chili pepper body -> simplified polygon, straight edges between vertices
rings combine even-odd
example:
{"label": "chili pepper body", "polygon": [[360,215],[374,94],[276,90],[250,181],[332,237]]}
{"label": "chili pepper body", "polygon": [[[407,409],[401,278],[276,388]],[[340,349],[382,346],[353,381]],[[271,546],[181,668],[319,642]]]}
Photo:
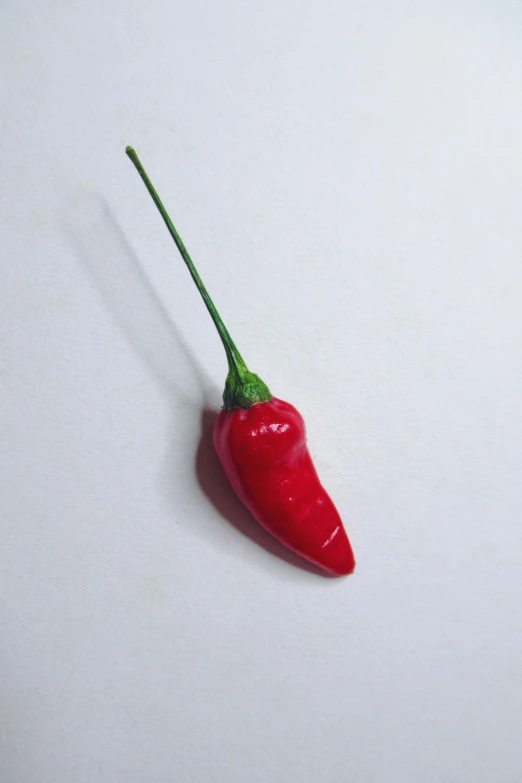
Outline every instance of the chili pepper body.
{"label": "chili pepper body", "polygon": [[354,555],[339,515],[331,499],[321,484],[307,448],[305,426],[302,417],[292,405],[276,398],[255,404],[247,408],[222,409],[215,422],[213,436],[214,446],[224,471],[234,491],[258,522],[288,548],[330,573],[338,576],[350,574],[355,568]]}

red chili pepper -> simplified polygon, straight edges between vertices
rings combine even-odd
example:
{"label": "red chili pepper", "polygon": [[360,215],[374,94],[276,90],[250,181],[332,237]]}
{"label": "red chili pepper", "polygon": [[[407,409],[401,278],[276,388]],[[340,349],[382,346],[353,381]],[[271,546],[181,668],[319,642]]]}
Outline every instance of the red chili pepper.
{"label": "red chili pepper", "polygon": [[127,146],[126,152],[143,180],[194,280],[212,318],[225,348],[229,368],[223,397],[224,405],[215,422],[213,436],[214,446],[225,473],[234,491],[258,522],[288,548],[334,575],[348,575],[354,570],[355,562],[351,547],[337,510],[319,480],[306,445],[305,427],[302,417],[293,406],[272,396],[268,388],[258,376],[250,372],[223,323],[184,245],[134,150]]}

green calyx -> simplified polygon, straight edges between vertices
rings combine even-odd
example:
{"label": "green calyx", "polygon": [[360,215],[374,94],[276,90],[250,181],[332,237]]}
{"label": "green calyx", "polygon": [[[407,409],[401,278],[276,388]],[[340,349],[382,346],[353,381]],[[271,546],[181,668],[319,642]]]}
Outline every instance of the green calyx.
{"label": "green calyx", "polygon": [[271,400],[272,396],[268,388],[258,376],[250,372],[235,345],[211,299],[185,247],[157,193],[143,167],[136,153],[132,147],[126,146],[126,153],[136,168],[161,215],[202,297],[216,327],[226,352],[229,370],[227,377],[223,397],[225,410],[236,408],[248,408],[255,404]]}
{"label": "green calyx", "polygon": [[254,404],[268,401],[273,398],[267,386],[257,375],[246,370],[239,376],[235,368],[229,370],[224,389],[223,400],[225,409],[228,410],[235,408],[249,408]]}

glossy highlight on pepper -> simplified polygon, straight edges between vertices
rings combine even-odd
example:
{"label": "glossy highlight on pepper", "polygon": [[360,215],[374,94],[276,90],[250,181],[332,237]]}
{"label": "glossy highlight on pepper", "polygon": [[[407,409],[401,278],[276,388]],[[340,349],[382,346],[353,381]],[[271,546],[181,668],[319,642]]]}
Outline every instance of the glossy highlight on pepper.
{"label": "glossy highlight on pepper", "polygon": [[228,370],[223,397],[224,405],[215,422],[213,433],[213,444],[224,471],[235,493],[259,523],[289,549],[333,575],[339,576],[351,574],[355,567],[354,555],[337,509],[320,481],[307,448],[304,422],[298,411],[290,404],[274,397],[264,382],[255,374],[250,372],[217,311],[183,243],[135,152],[130,146],[125,150],[136,168],[156,205],[211,315],[224,347],[228,364]]}

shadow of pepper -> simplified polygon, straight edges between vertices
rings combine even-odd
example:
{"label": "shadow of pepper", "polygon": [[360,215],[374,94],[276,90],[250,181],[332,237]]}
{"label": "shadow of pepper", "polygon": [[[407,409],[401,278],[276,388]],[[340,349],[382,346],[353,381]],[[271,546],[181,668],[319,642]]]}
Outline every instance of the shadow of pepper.
{"label": "shadow of pepper", "polygon": [[[65,217],[64,229],[84,268],[130,344],[159,382],[170,401],[174,395],[187,404],[193,402],[180,389],[172,372],[175,363],[175,344],[185,363],[185,367],[192,375],[202,395],[201,428],[195,456],[195,472],[200,487],[218,514],[239,532],[276,557],[302,570],[325,577],[329,575],[288,550],[258,524],[233,491],[224,473],[213,446],[212,437],[213,425],[218,412],[210,406],[219,399],[219,393],[188,346],[144,272],[124,233],[106,203],[100,196],[82,192],[80,200]],[[144,342],[144,330],[139,328],[142,322],[147,322],[147,332],[156,339]],[[168,465],[165,485],[170,487],[171,471]]]}

